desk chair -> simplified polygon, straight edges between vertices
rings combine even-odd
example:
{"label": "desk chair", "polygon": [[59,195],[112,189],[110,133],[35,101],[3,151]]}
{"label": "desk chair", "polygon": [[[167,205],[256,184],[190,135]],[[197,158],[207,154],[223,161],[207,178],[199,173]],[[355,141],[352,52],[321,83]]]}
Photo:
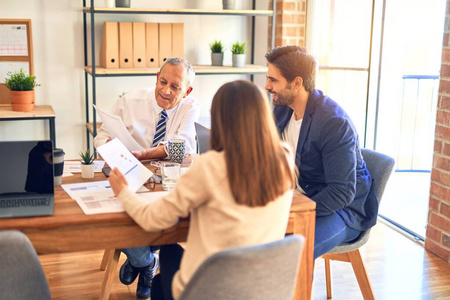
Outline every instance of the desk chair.
{"label": "desk chair", "polygon": [[[374,299],[374,295],[367,273],[359,251],[359,248],[365,244],[369,240],[370,229],[361,234],[357,240],[351,243],[345,243],[338,246],[320,257],[325,258],[325,269],[327,293],[327,298],[331,300],[332,296],[331,271],[330,260],[334,260],[346,262],[350,262],[352,266],[363,296],[365,300]],[[361,149],[362,155],[366,163],[368,169],[373,179],[375,191],[378,197],[378,201],[380,202],[385,189],[386,184],[392,172],[395,162],[393,158],[375,151],[367,149]]]}
{"label": "desk chair", "polygon": [[195,127],[197,136],[197,153],[200,154],[204,153],[208,151],[210,147],[209,143],[210,137],[210,129],[198,123],[195,123]]}
{"label": "desk chair", "polygon": [[27,299],[46,300],[50,300],[51,296],[47,280],[35,250],[26,235],[18,231],[2,231],[0,234],[0,299],[8,299],[23,300]]}
{"label": "desk chair", "polygon": [[261,299],[270,300],[293,299],[295,284],[304,244],[304,236],[296,235],[291,235],[281,240],[260,245],[230,249],[219,252],[208,258],[196,271],[180,296],[179,300],[209,299],[226,300],[238,299],[257,300]]}

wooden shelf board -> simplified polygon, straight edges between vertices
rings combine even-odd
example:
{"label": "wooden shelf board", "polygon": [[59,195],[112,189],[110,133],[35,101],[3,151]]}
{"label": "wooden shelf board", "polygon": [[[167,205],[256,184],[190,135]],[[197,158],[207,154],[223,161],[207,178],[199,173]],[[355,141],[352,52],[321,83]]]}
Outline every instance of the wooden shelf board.
{"label": "wooden shelf board", "polygon": [[[220,67],[221,66],[199,65],[193,65],[196,75],[209,74],[264,74],[268,71],[266,66],[252,65],[246,65],[242,68],[238,68],[230,66],[226,66]],[[156,75],[160,68],[128,68],[108,69],[98,66],[96,68],[96,75],[103,76],[137,75]],[[92,75],[92,67],[86,65],[85,70]]]}
{"label": "wooden shelf board", "polygon": [[[94,9],[94,13],[108,13],[115,14],[113,13],[146,14],[180,14],[209,15],[237,15],[260,16],[273,16],[273,10],[214,10],[192,9],[155,9],[133,8],[116,8],[96,7]],[[91,8],[89,7],[83,7],[83,13],[91,13]]]}
{"label": "wooden shelf board", "polygon": [[[91,122],[87,123],[86,122],[86,127],[91,135],[93,135],[93,123]],[[102,122],[96,122],[97,131],[97,133],[102,125]]]}
{"label": "wooden shelf board", "polygon": [[35,107],[33,111],[28,112],[24,112],[12,111],[11,104],[0,104],[0,119],[7,119],[12,118],[17,119],[24,118],[28,118],[51,117],[55,117],[55,113],[51,105],[35,105]]}

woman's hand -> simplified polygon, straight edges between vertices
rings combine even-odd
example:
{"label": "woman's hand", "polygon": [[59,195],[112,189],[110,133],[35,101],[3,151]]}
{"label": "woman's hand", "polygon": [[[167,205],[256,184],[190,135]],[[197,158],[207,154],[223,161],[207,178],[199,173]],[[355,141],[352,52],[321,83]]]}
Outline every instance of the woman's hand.
{"label": "woman's hand", "polygon": [[121,173],[117,167],[114,168],[114,169],[110,171],[109,179],[108,180],[115,195],[116,196],[118,196],[124,188],[126,188],[128,185],[127,181],[123,174]]}

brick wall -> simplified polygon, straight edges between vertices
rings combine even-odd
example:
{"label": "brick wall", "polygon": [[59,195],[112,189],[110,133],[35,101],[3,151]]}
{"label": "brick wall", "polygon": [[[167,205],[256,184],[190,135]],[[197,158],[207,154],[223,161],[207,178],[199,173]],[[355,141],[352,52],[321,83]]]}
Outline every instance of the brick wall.
{"label": "brick wall", "polygon": [[450,0],[447,0],[447,5],[444,36],[443,42],[438,106],[437,109],[434,150],[433,165],[431,176],[431,182],[429,208],[425,247],[429,251],[440,257],[447,262],[450,262],[450,71],[450,43],[449,39],[450,29]]}
{"label": "brick wall", "polygon": [[[306,13],[306,0],[276,0],[276,16],[275,39],[275,47],[277,46],[292,45],[305,46],[305,35]],[[269,47],[270,45],[270,39],[272,30],[271,25],[272,21],[270,17],[269,24]],[[272,0],[269,4],[269,9],[272,9]]]}

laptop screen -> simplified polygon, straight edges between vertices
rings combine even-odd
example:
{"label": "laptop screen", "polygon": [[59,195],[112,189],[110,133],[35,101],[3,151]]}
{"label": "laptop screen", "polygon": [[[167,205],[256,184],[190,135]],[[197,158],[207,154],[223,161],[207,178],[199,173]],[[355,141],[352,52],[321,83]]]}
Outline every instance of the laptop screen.
{"label": "laptop screen", "polygon": [[54,174],[52,145],[52,141],[9,141],[0,143],[0,217],[47,215],[53,213],[54,179]]}

